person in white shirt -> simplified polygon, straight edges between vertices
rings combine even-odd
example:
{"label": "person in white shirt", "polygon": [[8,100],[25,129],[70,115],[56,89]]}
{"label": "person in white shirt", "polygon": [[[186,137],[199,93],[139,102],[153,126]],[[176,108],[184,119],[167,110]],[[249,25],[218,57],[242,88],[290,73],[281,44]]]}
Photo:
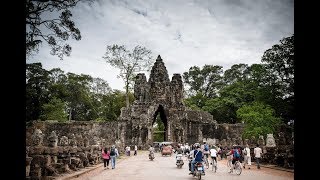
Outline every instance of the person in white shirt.
{"label": "person in white shirt", "polygon": [[250,169],[251,163],[251,158],[249,145],[246,145],[246,146],[243,151],[244,157],[244,163],[243,167],[245,168],[245,166],[247,163],[249,167],[247,168]]}
{"label": "person in white shirt", "polygon": [[134,148],[134,155],[137,155],[137,145],[135,145]]}
{"label": "person in white shirt", "polygon": [[260,170],[260,162],[262,151],[262,150],[259,146],[259,145],[258,143],[256,148],[254,148],[254,153],[256,160],[258,170],[259,168]]}
{"label": "person in white shirt", "polygon": [[212,162],[214,160],[217,165],[217,157],[216,159],[217,155],[217,149],[216,151],[215,146],[212,146],[211,150],[210,148],[210,155],[212,159]]}
{"label": "person in white shirt", "polygon": [[127,146],[126,149],[126,155],[129,156],[130,156],[130,146]]}

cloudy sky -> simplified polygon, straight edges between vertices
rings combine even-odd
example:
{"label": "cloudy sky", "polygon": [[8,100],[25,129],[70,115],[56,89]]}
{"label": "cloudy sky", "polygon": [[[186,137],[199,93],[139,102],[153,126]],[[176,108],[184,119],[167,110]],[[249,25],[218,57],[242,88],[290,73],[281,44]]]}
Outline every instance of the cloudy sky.
{"label": "cloudy sky", "polygon": [[[100,0],[91,5],[80,3],[72,10],[73,18],[83,37],[80,41],[69,40],[68,42],[72,47],[71,57],[66,57],[61,61],[58,57],[50,55],[50,49],[43,43],[39,53],[26,63],[41,62],[45,69],[59,68],[67,72],[88,74],[94,77],[99,77],[107,81],[113,89],[123,89],[123,81],[117,78],[119,71],[106,63],[103,58],[107,45],[117,44],[124,45],[130,50],[137,45],[144,46],[152,51],[154,59],[160,54],[167,68],[170,79],[173,74],[186,72],[192,65],[202,67],[206,64],[223,66],[225,70],[238,63],[245,63],[250,65],[254,63],[260,63],[263,52],[279,42],[284,37],[291,36],[294,32],[294,5],[293,0]],[[149,78],[149,74],[145,75]]]}

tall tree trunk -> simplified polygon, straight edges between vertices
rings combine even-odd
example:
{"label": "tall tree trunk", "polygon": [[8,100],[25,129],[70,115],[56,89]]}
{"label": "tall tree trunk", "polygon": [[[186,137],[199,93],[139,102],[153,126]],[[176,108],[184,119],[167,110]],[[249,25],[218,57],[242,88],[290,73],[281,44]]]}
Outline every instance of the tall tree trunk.
{"label": "tall tree trunk", "polygon": [[129,85],[127,81],[126,88],[126,107],[129,108],[129,97],[128,92],[129,94],[128,90],[129,92]]}

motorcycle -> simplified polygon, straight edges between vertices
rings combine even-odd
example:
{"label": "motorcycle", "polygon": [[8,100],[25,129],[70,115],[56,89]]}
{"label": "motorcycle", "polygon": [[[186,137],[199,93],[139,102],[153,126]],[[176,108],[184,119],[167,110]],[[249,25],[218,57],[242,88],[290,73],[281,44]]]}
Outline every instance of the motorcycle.
{"label": "motorcycle", "polygon": [[196,162],[194,166],[195,169],[194,170],[192,175],[193,175],[194,178],[195,176],[199,179],[197,180],[200,180],[202,175],[205,175],[204,171],[203,173],[204,167],[202,162]]}
{"label": "motorcycle", "polygon": [[177,154],[176,159],[176,164],[178,168],[182,168],[182,167],[184,164],[182,157],[184,155],[180,154]]}
{"label": "motorcycle", "polygon": [[152,162],[155,157],[153,152],[150,152],[149,154],[149,158]]}

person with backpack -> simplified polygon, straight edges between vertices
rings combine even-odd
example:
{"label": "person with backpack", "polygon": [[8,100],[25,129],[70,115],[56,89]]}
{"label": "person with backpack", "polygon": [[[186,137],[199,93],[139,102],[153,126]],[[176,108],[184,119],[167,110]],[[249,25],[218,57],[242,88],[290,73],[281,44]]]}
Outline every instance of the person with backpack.
{"label": "person with backpack", "polygon": [[115,169],[116,160],[116,156],[117,158],[119,156],[118,151],[115,146],[114,144],[111,148],[110,152],[111,162],[112,169]]}
{"label": "person with backpack", "polygon": [[[188,174],[193,174],[195,166],[196,163],[199,162],[203,162],[203,155],[202,150],[201,150],[199,145],[197,145],[196,148],[193,153],[193,160],[191,162],[191,172]],[[205,175],[204,167],[202,171],[203,175]]]}
{"label": "person with backpack", "polygon": [[205,154],[207,159],[209,155],[210,154],[209,149],[210,151],[209,146],[205,141],[204,143],[204,150],[203,148],[204,156]]}
{"label": "person with backpack", "polygon": [[110,157],[110,153],[107,148],[103,148],[105,149],[102,149],[102,156],[104,164],[104,169],[107,169],[105,168],[109,169],[109,163]]}
{"label": "person with backpack", "polygon": [[233,149],[231,149],[231,151],[227,153],[227,155],[231,155],[231,154],[233,155],[232,159],[232,163],[229,173],[232,173],[233,171],[234,165],[236,161],[240,161],[238,162],[242,163],[241,157],[240,153],[241,155],[241,149],[239,148],[235,145],[233,145]]}

